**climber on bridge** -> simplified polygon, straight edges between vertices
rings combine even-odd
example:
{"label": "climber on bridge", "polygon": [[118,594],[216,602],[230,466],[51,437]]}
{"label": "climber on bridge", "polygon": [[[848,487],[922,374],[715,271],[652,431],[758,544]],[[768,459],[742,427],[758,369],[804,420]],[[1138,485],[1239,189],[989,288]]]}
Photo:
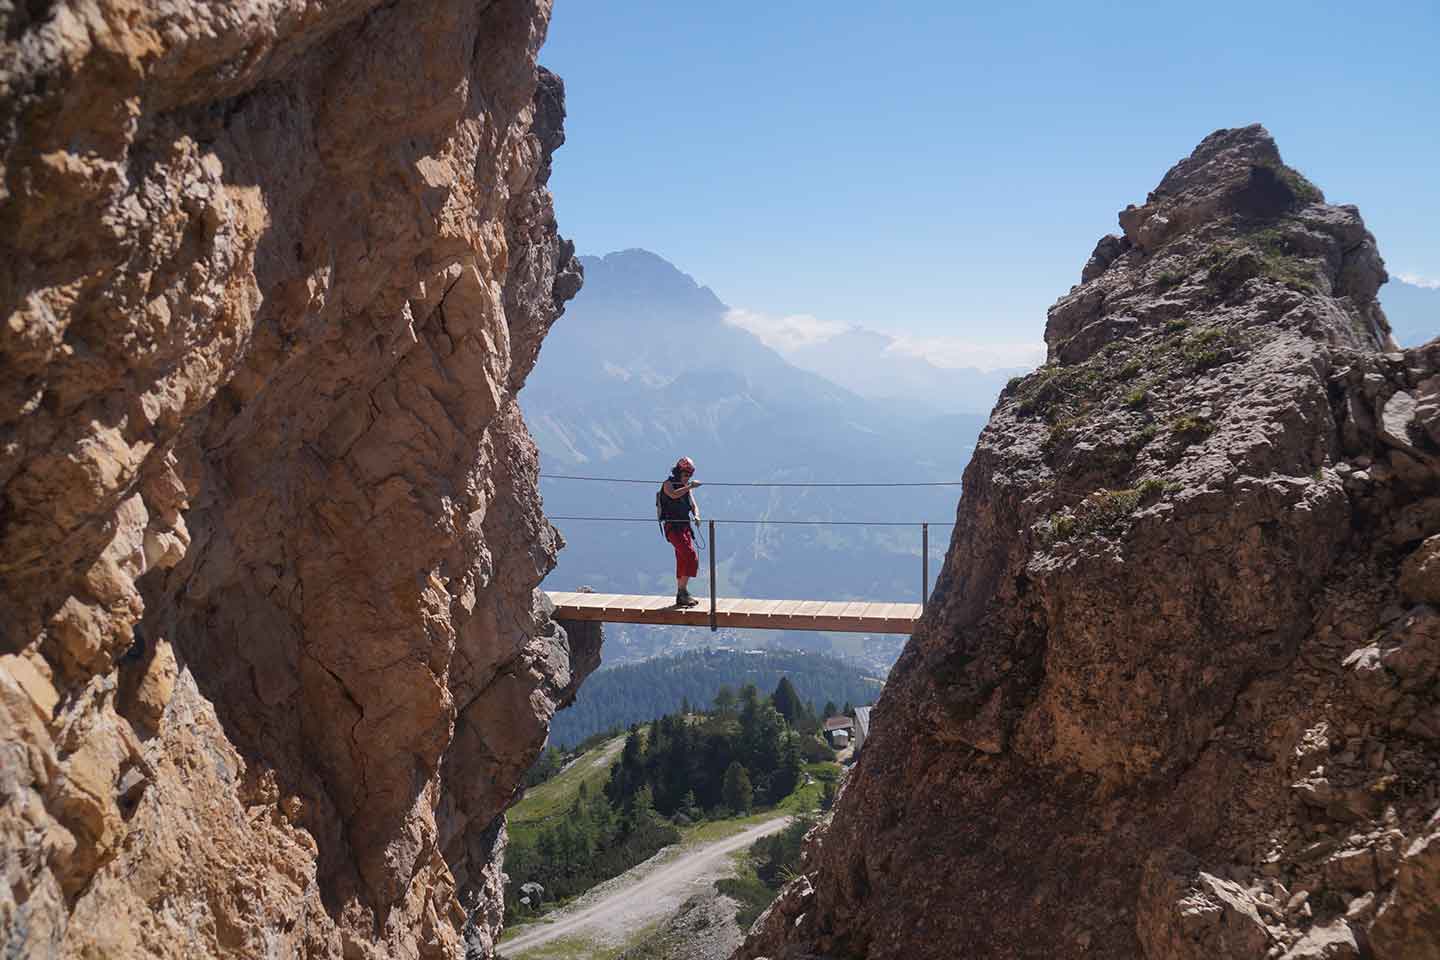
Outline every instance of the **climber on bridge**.
{"label": "climber on bridge", "polygon": [[700,519],[699,510],[691,491],[702,484],[691,479],[695,471],[695,463],[688,457],[681,457],[672,469],[670,477],[663,483],[656,496],[657,514],[662,534],[673,546],[676,559],[677,592],[675,606],[680,607],[694,607],[699,603],[687,590],[688,579],[698,574],[698,557],[690,523],[692,513],[697,524]]}

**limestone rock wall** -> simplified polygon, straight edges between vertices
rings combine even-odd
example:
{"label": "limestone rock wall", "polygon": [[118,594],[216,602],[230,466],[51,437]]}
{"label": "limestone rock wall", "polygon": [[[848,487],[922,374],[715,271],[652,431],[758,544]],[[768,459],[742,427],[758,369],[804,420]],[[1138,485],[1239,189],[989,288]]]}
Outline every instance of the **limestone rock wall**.
{"label": "limestone rock wall", "polygon": [[558,236],[546,179],[563,130],[563,86],[535,63],[549,17],[549,0],[59,0],[0,5],[0,663],[0,953],[33,957],[448,957],[489,955],[498,927],[502,812],[543,739],[549,718],[598,660],[599,632],[557,626],[535,592],[560,543],[539,509],[536,453],[515,402],[544,335],[581,280],[571,246]]}
{"label": "limestone rock wall", "polygon": [[968,468],[954,536],[933,599],[872,714],[874,729],[825,829],[808,848],[806,868],[753,930],[739,957],[891,957],[1422,958],[1439,956],[1440,662],[1440,341],[1398,352],[1375,296],[1387,276],[1356,208],[1333,205],[1282,160],[1263,128],[1217,131],[1165,176],[1145,204],[1120,213],[1123,234],[1102,238],[1076,286],[1049,311],[1049,363],[1004,391]]}

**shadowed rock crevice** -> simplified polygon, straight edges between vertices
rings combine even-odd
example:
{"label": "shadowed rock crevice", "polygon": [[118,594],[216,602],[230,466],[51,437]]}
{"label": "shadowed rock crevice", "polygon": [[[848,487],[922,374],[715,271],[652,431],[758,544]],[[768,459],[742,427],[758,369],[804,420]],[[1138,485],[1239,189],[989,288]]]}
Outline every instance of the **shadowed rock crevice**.
{"label": "shadowed rock crevice", "polygon": [[1048,364],[1005,389],[970,463],[949,553],[930,604],[872,715],[874,727],[827,828],[809,845],[804,873],[758,923],[738,957],[1134,957],[1427,957],[1440,933],[1419,891],[1433,888],[1440,777],[1432,544],[1440,541],[1439,342],[1400,353],[1375,298],[1386,272],[1355,207],[1333,206],[1282,159],[1261,127],[1217,131],[1167,174],[1145,204],[1120,213],[1123,235],[1101,239],[1075,286],[1048,312]]}
{"label": "shadowed rock crevice", "polygon": [[561,543],[539,509],[537,455],[514,400],[580,274],[571,245],[559,237],[545,180],[563,135],[564,85],[534,63],[550,15],[547,1],[265,0],[155,5],[107,0],[8,18],[0,152],[0,516],[0,708],[2,713],[0,943],[27,956],[449,956],[491,949],[498,930],[503,811],[543,741],[549,718],[598,662],[599,636],[560,629],[535,592]]}

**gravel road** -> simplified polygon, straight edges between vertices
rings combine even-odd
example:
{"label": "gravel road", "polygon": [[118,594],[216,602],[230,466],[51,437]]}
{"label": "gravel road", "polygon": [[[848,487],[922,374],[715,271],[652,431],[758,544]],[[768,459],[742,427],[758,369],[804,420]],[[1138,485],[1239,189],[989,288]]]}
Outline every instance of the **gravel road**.
{"label": "gravel road", "polygon": [[520,928],[515,936],[499,944],[498,953],[507,960],[514,960],[535,948],[561,938],[578,937],[618,947],[644,927],[675,912],[687,897],[733,871],[728,857],[762,837],[780,831],[791,818],[782,816],[756,825],[736,835],[709,844],[669,847],[630,871],[595,888],[574,903],[550,915],[552,919]]}

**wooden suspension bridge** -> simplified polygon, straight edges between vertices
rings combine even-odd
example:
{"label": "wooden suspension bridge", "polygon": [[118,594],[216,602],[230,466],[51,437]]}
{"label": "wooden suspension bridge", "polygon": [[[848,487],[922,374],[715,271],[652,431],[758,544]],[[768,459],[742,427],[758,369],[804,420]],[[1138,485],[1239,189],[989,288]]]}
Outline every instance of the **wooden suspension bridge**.
{"label": "wooden suspension bridge", "polygon": [[677,607],[672,597],[574,592],[549,592],[549,597],[555,606],[554,617],[560,619],[647,624],[790,630],[911,634],[923,611],[923,604],[852,601],[763,600],[710,597],[709,606]]}
{"label": "wooden suspension bridge", "polygon": [[[921,603],[853,601],[784,600],[725,598],[717,597],[715,554],[716,520],[708,520],[709,594],[697,607],[680,607],[671,597],[606,593],[547,591],[556,619],[657,625],[708,626],[713,632],[721,627],[759,629],[872,633],[911,634],[923,613],[929,585],[928,542],[929,523],[879,525],[921,527]],[[630,519],[626,518],[559,518],[555,519]]]}

